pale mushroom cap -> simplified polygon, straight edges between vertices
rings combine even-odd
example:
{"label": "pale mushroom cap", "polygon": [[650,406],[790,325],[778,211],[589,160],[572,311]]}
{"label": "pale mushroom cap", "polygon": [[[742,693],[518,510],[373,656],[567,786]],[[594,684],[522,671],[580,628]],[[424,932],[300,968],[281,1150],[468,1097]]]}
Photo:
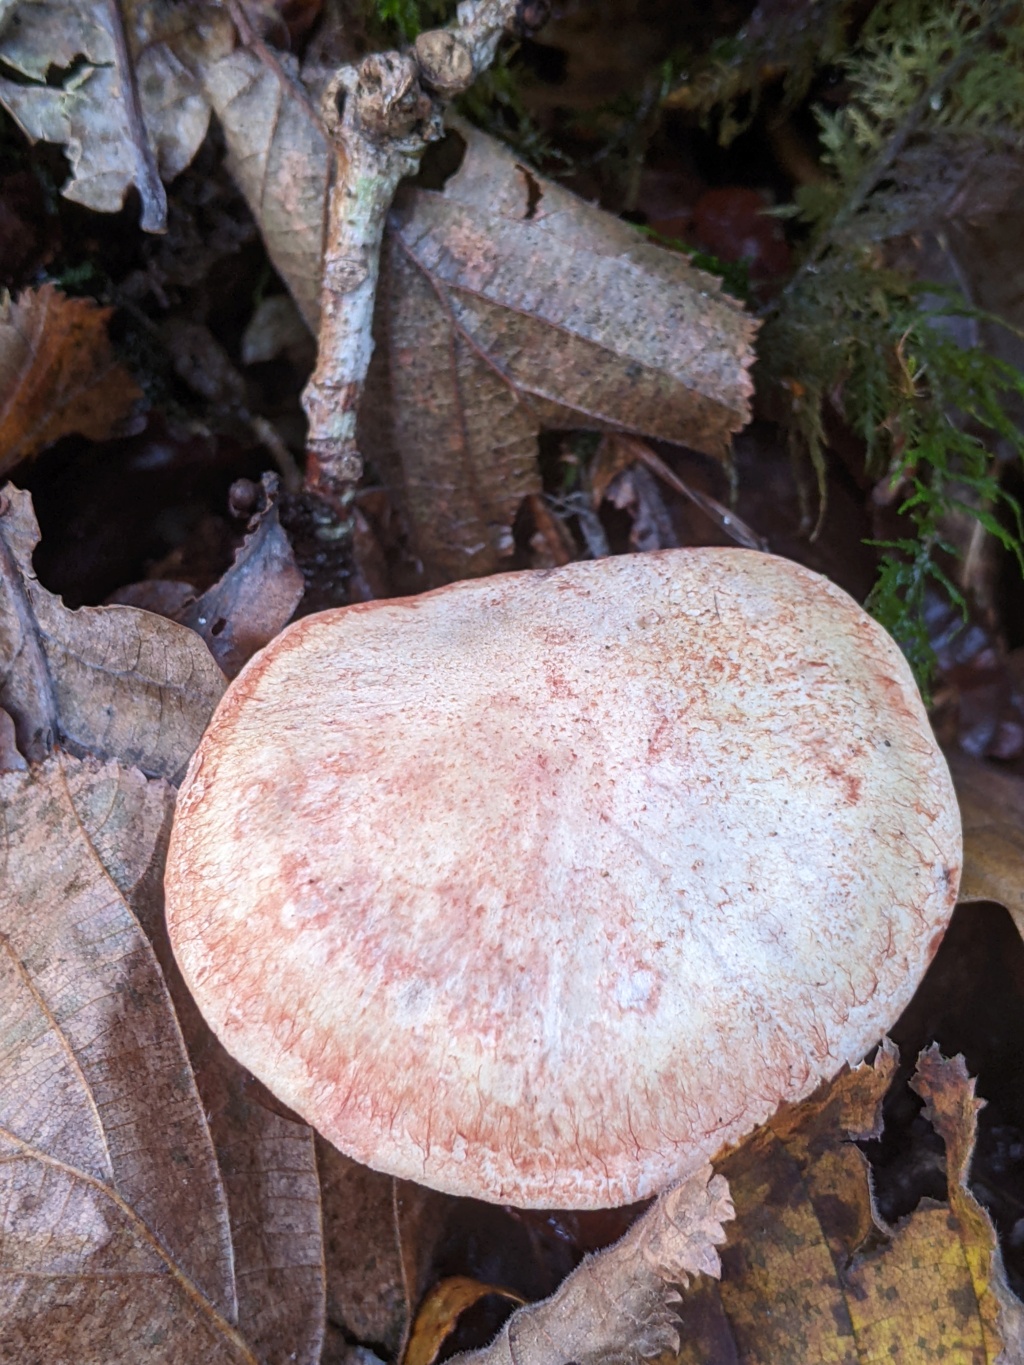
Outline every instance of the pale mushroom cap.
{"label": "pale mushroom cap", "polygon": [[168,926],[180,966],[205,1016],[227,1049],[339,1148],[373,1167],[455,1193],[526,1206],[594,1208],[638,1200],[671,1182],[869,1049],[896,1019],[926,968],[954,906],[962,857],[959,818],[951,783],[908,668],[892,639],[837,587],[791,562],[738,549],[674,550],[456,584],[421,597],[345,608],[300,620],[253,660],[227,692],[192,763],[175,820],[167,871]]}

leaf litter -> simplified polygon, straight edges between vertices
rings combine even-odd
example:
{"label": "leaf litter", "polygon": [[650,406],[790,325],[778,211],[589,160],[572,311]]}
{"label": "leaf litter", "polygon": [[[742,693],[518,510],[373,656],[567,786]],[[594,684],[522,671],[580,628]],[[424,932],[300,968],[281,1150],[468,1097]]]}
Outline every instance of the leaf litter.
{"label": "leaf litter", "polygon": [[[136,1360],[141,1342],[155,1359],[318,1360],[324,1323],[321,1185],[328,1236],[326,1361],[347,1359],[353,1339],[398,1354],[435,1276],[444,1198],[355,1170],[321,1146],[319,1173],[310,1131],[260,1102],[235,1064],[216,1047],[181,991],[161,937],[158,878],[173,789],[228,675],[291,616],[298,588],[268,491],[231,569],[194,602],[187,584],[167,614],[188,613],[192,630],[130,607],[69,610],[35,580],[30,561],[38,535],[26,496],[8,488],[0,531],[0,635],[5,876],[0,887],[0,976],[5,1023],[0,1100],[10,1187],[2,1270],[21,1272],[0,1359],[57,1359]],[[681,1274],[686,1257],[711,1272],[727,1207],[721,1184],[675,1199],[686,1232],[655,1253],[666,1200],[612,1254],[585,1261],[556,1299],[512,1317],[490,1350],[509,1359],[626,1360],[663,1345],[662,1360],[783,1360],[805,1332],[820,1360],[872,1360],[883,1350],[926,1361],[948,1346],[968,1360],[1022,1359],[1019,1303],[1008,1292],[990,1224],[966,1186],[977,1104],[963,1064],[922,1053],[915,1081],[948,1154],[949,1199],[888,1226],[875,1209],[865,1161],[852,1137],[874,1133],[893,1058],[883,1047],[876,1059],[761,1131],[720,1164],[735,1206],[718,1285],[701,1275],[664,1317],[665,1281]],[[547,391],[544,346],[566,321],[509,305],[523,269],[492,298],[472,273],[480,260],[457,245],[532,240],[527,229],[564,195],[472,133],[481,181],[463,194],[476,172],[470,155],[442,191],[410,188],[394,212],[379,362],[404,439],[379,434],[376,458],[401,500],[431,581],[506,565],[516,511],[526,500],[540,551],[556,563],[564,551],[534,467],[537,431],[560,424],[650,434],[652,402],[599,408],[583,389]],[[126,5],[128,46],[147,40],[157,66],[139,86],[149,147],[167,175],[187,161],[212,103],[222,120],[232,163],[276,262],[308,320],[315,317],[329,154],[309,102],[296,97],[297,64],[283,55],[280,75],[243,48],[226,53],[218,21],[188,39],[171,26],[166,5]],[[20,50],[4,31],[3,59],[28,82],[2,82],[2,96],[32,135],[66,143],[71,162],[70,198],[116,208],[131,183],[145,191],[137,127],[123,117],[107,6],[85,6],[72,26],[67,4],[33,5],[42,22]],[[102,440],[130,413],[139,390],[106,348],[106,311],[43,288],[25,299],[67,330],[50,363],[11,366],[37,420],[4,426],[9,467],[70,430]],[[1020,918],[1019,778],[978,763],[971,777],[956,773],[968,833],[964,899],[998,899]],[[673,543],[650,461],[621,456],[606,490],[628,515],[638,542]],[[475,444],[459,429],[472,385],[491,385],[493,406]],[[547,229],[582,247],[587,223],[576,201]],[[432,393],[449,406],[434,424],[411,425]],[[73,398],[40,396],[65,366]],[[44,89],[40,56],[66,69]],[[654,1303],[654,1335],[636,1329]],[[412,344],[393,359],[393,336]]]}

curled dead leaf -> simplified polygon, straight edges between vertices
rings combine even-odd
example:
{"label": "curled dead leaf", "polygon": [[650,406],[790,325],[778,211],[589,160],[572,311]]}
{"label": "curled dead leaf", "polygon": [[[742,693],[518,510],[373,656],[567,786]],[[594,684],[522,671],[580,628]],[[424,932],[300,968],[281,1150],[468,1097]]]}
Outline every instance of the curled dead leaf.
{"label": "curled dead leaf", "polygon": [[461,1315],[485,1298],[492,1295],[522,1306],[525,1302],[522,1296],[500,1286],[481,1282],[466,1276],[453,1276],[441,1280],[429,1291],[418,1309],[408,1344],[403,1357],[403,1365],[434,1365],[445,1342],[455,1328]]}
{"label": "curled dead leaf", "polygon": [[261,487],[252,486],[256,505],[248,524],[248,532],[231,565],[218,582],[182,610],[175,618],[201,635],[228,678],[236,676],[248,659],[275,637],[290,619],[304,594],[303,572],[297,567],[291,545],[280,524],[277,500],[278,476],[264,473]]}

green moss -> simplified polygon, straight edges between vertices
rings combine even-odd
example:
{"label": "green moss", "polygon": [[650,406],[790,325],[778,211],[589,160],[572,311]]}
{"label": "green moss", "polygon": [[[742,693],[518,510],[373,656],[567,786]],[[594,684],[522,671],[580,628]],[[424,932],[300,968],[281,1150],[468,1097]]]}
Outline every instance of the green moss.
{"label": "green moss", "polygon": [[882,545],[881,573],[867,605],[900,642],[926,691],[934,666],[923,617],[926,586],[937,583],[963,604],[943,564],[953,552],[941,533],[946,517],[966,511],[1024,564],[1020,509],[1002,487],[996,447],[1024,456],[1024,437],[1009,414],[1011,404],[1024,400],[1024,375],[986,351],[957,345],[940,314],[975,315],[961,296],[921,285],[886,265],[888,242],[909,231],[927,227],[931,188],[954,150],[981,155],[991,144],[1015,144],[1024,128],[1024,33],[1018,6],[978,0],[938,3],[926,0],[888,0],[876,7],[843,65],[852,97],[839,112],[818,111],[825,181],[802,189],[791,211],[808,233],[803,263],[768,315],[760,340],[761,382],[790,395],[790,437],[817,471],[820,506],[826,491],[825,404],[832,403],[864,442],[868,474],[891,483],[913,533]]}

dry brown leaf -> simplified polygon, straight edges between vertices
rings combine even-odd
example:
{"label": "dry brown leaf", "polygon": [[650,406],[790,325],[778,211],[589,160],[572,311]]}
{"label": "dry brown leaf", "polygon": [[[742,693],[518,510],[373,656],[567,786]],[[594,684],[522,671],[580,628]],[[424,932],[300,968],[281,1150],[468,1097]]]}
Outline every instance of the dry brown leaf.
{"label": "dry brown leaf", "polygon": [[229,679],[235,677],[254,654],[276,636],[292,616],[303,595],[305,583],[290,542],[280,525],[277,501],[278,475],[264,472],[261,486],[241,480],[252,492],[256,507],[249,520],[247,533],[230,566],[216,583],[197,597],[191,584],[167,579],[142,580],[119,589],[110,600],[120,604],[136,606],[187,626],[205,640],[211,654]]}
{"label": "dry brown leaf", "polygon": [[[723,1255],[721,1284],[699,1283],[681,1304],[682,1344],[675,1365],[775,1365],[783,1359],[857,1365],[892,1359],[923,1365],[943,1358],[992,1365],[1016,1337],[1020,1306],[1006,1287],[991,1225],[962,1182],[974,1137],[973,1083],[968,1082],[961,1062],[940,1063],[945,1107],[957,1120],[935,1124],[946,1144],[951,1187],[949,1206],[924,1200],[914,1213],[891,1229],[881,1222],[873,1207],[865,1158],[851,1139],[878,1135],[882,1100],[896,1067],[895,1049],[884,1044],[873,1065],[846,1071],[810,1100],[785,1110],[720,1163],[736,1202],[736,1224]],[[917,1087],[929,1086],[929,1054],[923,1054]]]}
{"label": "dry brown leaf", "polygon": [[375,325],[377,344],[364,403],[361,442],[364,452],[399,493],[417,551],[435,583],[499,569],[512,549],[511,524],[522,498],[540,491],[534,440],[542,426],[628,430],[672,440],[718,456],[747,419],[754,321],[709,278],[692,269],[683,258],[645,242],[634,229],[526,170],[507,149],[474,129],[458,126],[467,147],[462,164],[441,193],[417,189],[401,190],[389,219]]}
{"label": "dry brown leaf", "polygon": [[[170,948],[162,911],[162,888],[135,910],[157,953],[180,1022],[217,1157],[227,1201],[237,1296],[237,1325],[263,1365],[317,1365],[322,1348],[325,1322],[325,1275],[319,1182],[312,1130],[302,1122],[287,1118],[261,1103],[249,1076],[214,1039],[185,987]],[[158,846],[158,870],[161,874],[170,826],[169,818]]]}
{"label": "dry brown leaf", "polygon": [[305,591],[303,574],[297,566],[290,541],[280,526],[277,499],[278,477],[264,473],[258,507],[249,521],[247,534],[232,563],[220,580],[176,615],[176,619],[202,636],[220,667],[229,678],[234,678],[246,662],[278,633],[291,618]]}
{"label": "dry brown leaf", "polygon": [[[227,145],[229,170],[250,205],[273,264],[284,279],[310,329],[316,331],[327,197],[332,157],[322,129],[297,86],[288,88],[254,53],[241,49],[203,68],[204,89],[222,127]],[[297,82],[297,66],[293,58],[283,53],[279,58],[283,72]]]}
{"label": "dry brown leaf", "polygon": [[327,1310],[329,1321],[352,1339],[375,1342],[393,1358],[398,1352],[406,1326],[408,1311],[394,1202],[394,1179],[359,1164],[318,1137],[317,1150],[323,1205],[324,1236],[327,1265]]}
{"label": "dry brown leaf", "polygon": [[0,1090],[0,1168],[5,1214],[0,1254],[5,1289],[0,1298],[0,1361],[20,1365],[29,1360],[104,1365],[132,1362],[250,1362],[256,1359],[232,1325],[236,1309],[230,1238],[223,1189],[198,1095],[159,966],[126,900],[147,884],[174,795],[168,785],[109,763],[56,756],[33,770],[0,775],[0,803],[4,811],[4,865],[0,888],[0,1011],[4,1019]]}
{"label": "dry brown leaf", "polygon": [[961,811],[964,836],[964,865],[959,894],[960,902],[995,901],[1006,907],[1024,937],[1024,780],[959,751],[947,755]]}
{"label": "dry brown leaf", "polygon": [[461,1365],[549,1365],[556,1361],[574,1361],[581,1365],[625,1365],[673,1348],[678,1342],[678,1322],[674,1308],[680,1297],[676,1286],[687,1286],[691,1276],[718,1277],[720,1267],[717,1247],[727,1238],[721,1224],[734,1216],[726,1180],[707,1166],[662,1195],[617,1244],[584,1260],[548,1300],[521,1308],[508,1320],[491,1346],[455,1357]]}
{"label": "dry brown leaf", "polygon": [[[0,79],[0,100],[30,138],[64,145],[72,173],[61,192],[68,198],[98,211],[117,212],[128,188],[136,184],[142,198],[144,226],[159,231],[163,196],[153,171],[169,181],[189,164],[206,134],[210,108],[188,65],[201,56],[208,61],[230,50],[233,40],[230,24],[214,5],[174,3],[169,0],[128,0],[117,7],[100,0],[20,0],[3,8],[0,20],[0,61],[21,75],[22,80]],[[119,10],[124,20],[124,35],[132,60],[142,127],[133,134],[128,77],[121,62],[115,16]]]}
{"label": "dry brown leaf", "polygon": [[67,434],[78,433],[96,441],[110,438],[141,396],[140,387],[115,359],[106,330],[113,309],[100,307],[91,300],[68,298],[50,283],[0,303],[0,476]]}
{"label": "dry brown leaf", "polygon": [[130,606],[70,609],[37,582],[31,560],[40,535],[28,494],[9,485],[0,495],[0,704],[13,716],[21,754],[32,762],[45,758],[57,740],[71,752],[116,758],[149,774],[173,778],[182,773],[226,684],[203,640],[185,627]]}

